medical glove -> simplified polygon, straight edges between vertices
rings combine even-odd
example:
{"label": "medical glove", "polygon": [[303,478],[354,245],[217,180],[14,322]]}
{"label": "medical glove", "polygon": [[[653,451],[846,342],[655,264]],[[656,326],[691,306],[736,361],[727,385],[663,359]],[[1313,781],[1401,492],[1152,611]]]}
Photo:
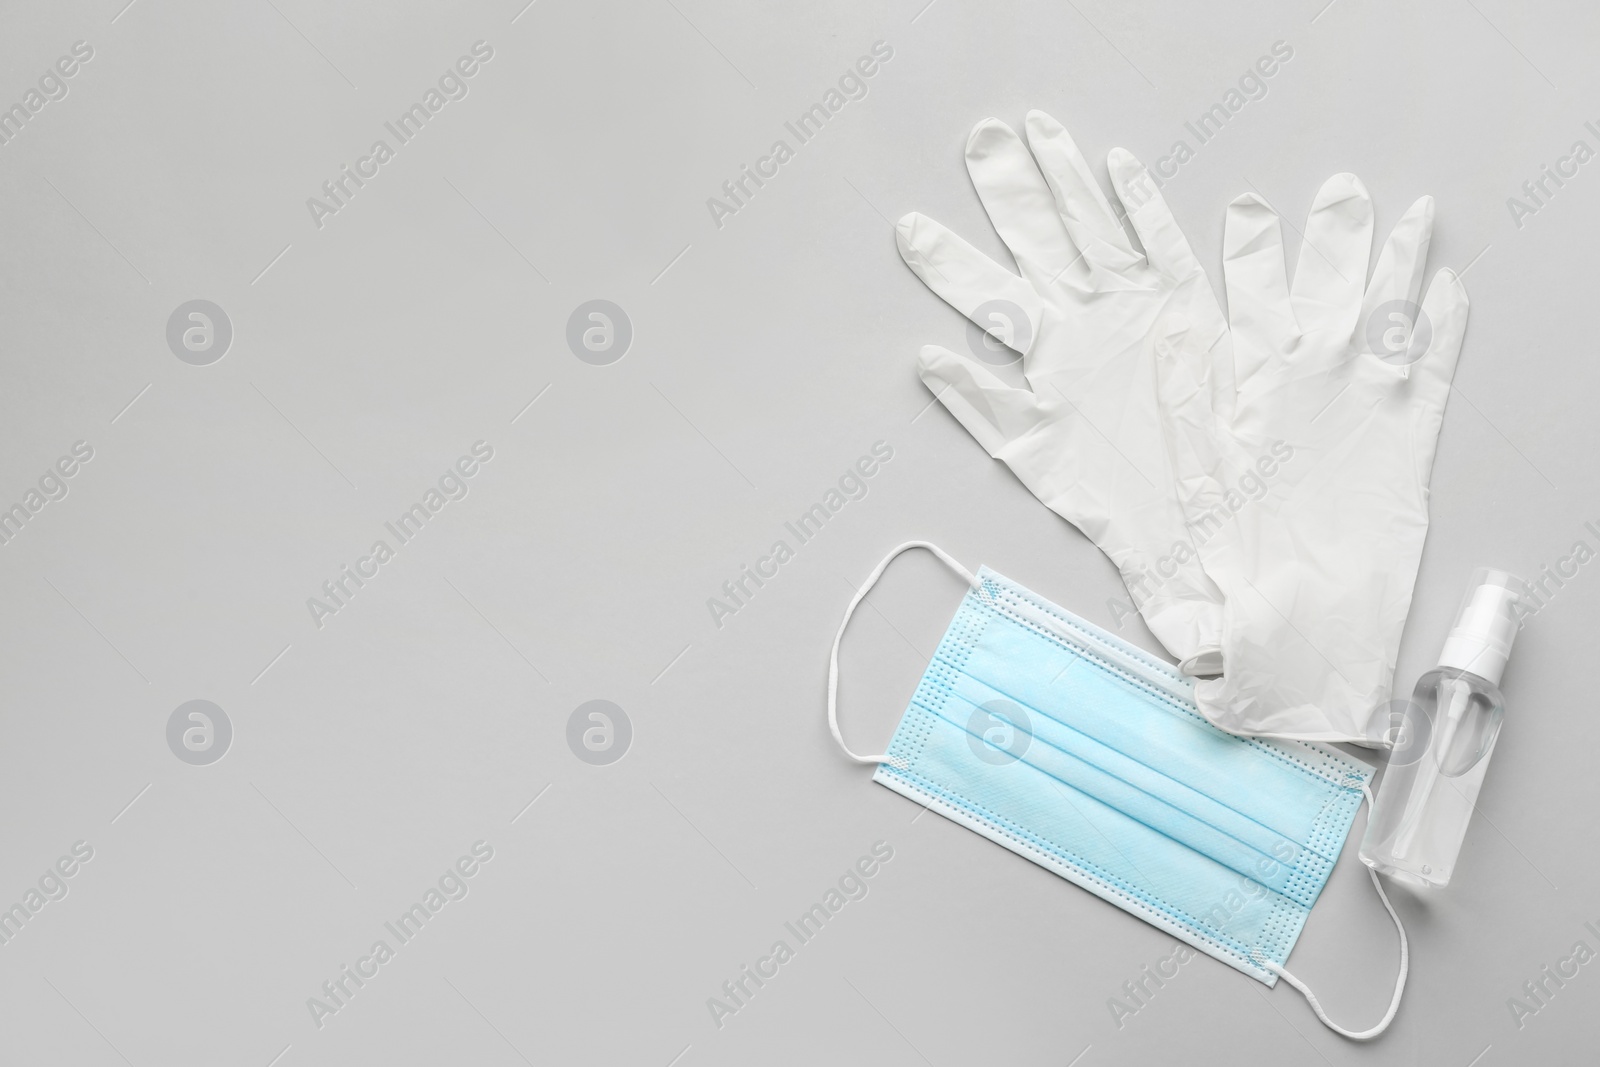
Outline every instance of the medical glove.
{"label": "medical glove", "polygon": [[1353,175],[1338,175],[1323,184],[1307,221],[1293,286],[1289,284],[1278,215],[1259,195],[1242,195],[1227,210],[1223,263],[1233,348],[1212,344],[1210,330],[1192,331],[1160,346],[1160,394],[1178,493],[1206,571],[1226,595],[1221,622],[1225,675],[1196,684],[1195,701],[1209,720],[1232,733],[1381,746],[1373,715],[1389,698],[1395,660],[1428,524],[1428,486],[1438,435],[1467,320],[1468,298],[1457,275],[1441,269],[1417,306],[1435,213],[1431,197],[1418,200],[1395,226],[1367,283],[1374,222],[1368,193]]}
{"label": "medical glove", "polygon": [[923,382],[993,457],[1003,460],[1036,497],[1083,532],[1113,560],[1150,630],[1191,675],[1220,671],[1221,598],[1191,545],[1162,435],[1156,383],[1155,344],[1174,329],[1228,352],[1228,331],[1209,282],[1145,167],[1120,148],[1107,157],[1113,187],[1146,251],[1136,251],[1070,134],[1050,116],[1033,110],[1026,118],[1027,144],[1007,125],[991,118],[976,125],[965,148],[968,170],[991,221],[1013,256],[1020,278],[938,223],[913,212],[897,226],[899,251],[907,264],[933,291],[993,337],[1021,354],[1026,387],[1010,386],[979,360],[932,345],[922,348],[917,366]]}

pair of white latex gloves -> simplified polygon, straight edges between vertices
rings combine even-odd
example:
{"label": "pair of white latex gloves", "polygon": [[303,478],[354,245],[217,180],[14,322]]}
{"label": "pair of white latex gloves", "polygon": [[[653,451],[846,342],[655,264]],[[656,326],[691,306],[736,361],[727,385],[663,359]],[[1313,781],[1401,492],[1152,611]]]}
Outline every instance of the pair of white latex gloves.
{"label": "pair of white latex gloves", "polygon": [[1433,222],[1433,200],[1420,198],[1393,228],[1368,282],[1374,218],[1366,189],[1354,175],[1338,174],[1322,185],[1304,227],[1298,265],[1290,284],[1278,215],[1259,195],[1245,194],[1228,206],[1224,239],[1226,313],[1146,168],[1120,148],[1107,157],[1112,186],[1144,251],[1137,249],[1068,132],[1051,117],[1035,110],[1026,119],[1027,144],[1006,124],[988,119],[973,130],[965,153],[972,182],[1022,275],[1018,277],[930,218],[911,213],[897,224],[902,258],[932,290],[994,338],[1020,352],[1027,388],[1010,385],[985,364],[1003,361],[976,344],[977,359],[932,345],[922,348],[917,365],[923,381],[992,457],[1002,460],[1040,500],[1087,535],[1114,561],[1150,630],[1197,680],[1195,696],[1205,716],[1234,733],[1380,745],[1374,712],[1386,703],[1427,525],[1428,480],[1467,317],[1468,297],[1454,272],[1441,270],[1418,305]]}

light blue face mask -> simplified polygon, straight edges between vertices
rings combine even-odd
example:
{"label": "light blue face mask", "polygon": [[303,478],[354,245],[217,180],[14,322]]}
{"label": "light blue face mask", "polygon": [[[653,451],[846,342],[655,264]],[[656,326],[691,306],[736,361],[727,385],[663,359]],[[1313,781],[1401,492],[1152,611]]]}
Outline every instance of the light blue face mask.
{"label": "light blue face mask", "polygon": [[[1354,1033],[1330,1021],[1312,993],[1283,967],[1339,855],[1371,775],[1369,769],[1318,743],[1239,737],[1219,730],[1199,713],[1191,697],[1192,683],[1168,665],[984,567],[976,577],[932,544],[910,541],[896,548],[875,569],[847,608],[830,659],[828,709],[833,737],[853,760],[879,764],[874,780],[1084,888],[1271,987],[1280,975],[1306,996],[1321,1021],[1344,1036],[1363,1040],[1384,1032],[1399,1006],[1409,960],[1404,931],[1374,872],[1373,883],[1401,935],[1401,963],[1392,1003],[1379,1025]],[[928,548],[971,586],[918,686],[885,755],[861,756],[846,747],[837,723],[838,648],[850,616],[893,558],[912,546]]]}

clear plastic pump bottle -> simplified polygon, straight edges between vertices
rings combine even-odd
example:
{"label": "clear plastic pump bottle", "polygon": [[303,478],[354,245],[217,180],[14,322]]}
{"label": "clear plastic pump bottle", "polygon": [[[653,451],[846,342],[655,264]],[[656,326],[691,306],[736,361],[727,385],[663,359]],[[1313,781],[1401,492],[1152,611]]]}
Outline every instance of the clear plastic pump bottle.
{"label": "clear plastic pump bottle", "polygon": [[1371,868],[1409,882],[1442,888],[1449,882],[1505,712],[1498,685],[1521,621],[1515,609],[1521,582],[1505,572],[1480,568],[1474,576],[1435,668],[1420,677],[1398,731],[1359,852],[1361,860]]}

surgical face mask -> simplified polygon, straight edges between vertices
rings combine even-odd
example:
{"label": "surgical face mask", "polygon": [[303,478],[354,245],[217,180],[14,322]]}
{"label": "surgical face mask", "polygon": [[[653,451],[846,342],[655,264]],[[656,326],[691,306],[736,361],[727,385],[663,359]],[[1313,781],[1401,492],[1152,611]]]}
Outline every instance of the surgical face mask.
{"label": "surgical face mask", "polygon": [[[1233,736],[1206,721],[1192,699],[1193,683],[1168,665],[986,568],[973,575],[932,544],[908,541],[878,565],[849,606],[833,646],[829,677],[829,722],[835,739],[853,760],[878,764],[873,780],[1017,853],[1272,988],[1280,976],[1302,991],[1324,1024],[1347,1037],[1364,1040],[1383,1032],[1397,1011],[1407,968],[1406,936],[1374,873],[1373,883],[1401,934],[1401,965],[1392,1003],[1379,1025],[1358,1034],[1337,1026],[1284,965],[1340,853],[1370,777],[1369,769],[1320,744]],[[971,585],[883,755],[859,756],[846,746],[837,722],[838,647],[851,614],[894,557],[910,547],[926,547]]]}

